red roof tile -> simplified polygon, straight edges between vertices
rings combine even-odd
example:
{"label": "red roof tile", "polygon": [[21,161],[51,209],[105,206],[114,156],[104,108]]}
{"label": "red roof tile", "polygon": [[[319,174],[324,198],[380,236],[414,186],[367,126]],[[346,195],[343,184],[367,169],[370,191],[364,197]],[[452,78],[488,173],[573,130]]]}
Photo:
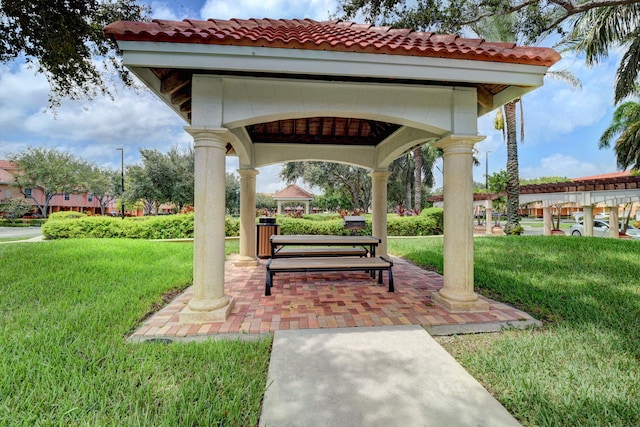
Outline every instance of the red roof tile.
{"label": "red roof tile", "polygon": [[305,199],[313,199],[314,195],[306,191],[294,184],[292,184],[284,189],[274,193],[272,197],[275,199],[284,199],[288,200]]}
{"label": "red roof tile", "polygon": [[576,178],[573,178],[573,181],[583,181],[601,179],[614,178],[631,176],[631,172],[629,171],[625,171],[623,172],[618,172],[603,174],[589,176]]}
{"label": "red roof tile", "polygon": [[536,47],[519,47],[512,43],[499,43],[487,42],[481,39],[470,39],[457,36],[407,30],[337,21],[320,22],[308,19],[278,20],[273,19],[223,20],[210,19],[206,21],[188,19],[183,21],[155,20],[151,22],[140,22],[118,21],[105,27],[105,33],[116,40],[207,44],[350,52],[475,60],[532,65],[550,66],[560,59],[560,55],[552,49]]}

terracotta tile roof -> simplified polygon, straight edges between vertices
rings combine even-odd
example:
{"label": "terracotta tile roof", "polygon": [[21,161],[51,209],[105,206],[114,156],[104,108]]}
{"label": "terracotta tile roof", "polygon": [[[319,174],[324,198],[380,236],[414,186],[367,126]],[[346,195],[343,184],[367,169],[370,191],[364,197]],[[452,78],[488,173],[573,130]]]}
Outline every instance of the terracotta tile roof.
{"label": "terracotta tile roof", "polygon": [[476,39],[463,38],[458,36],[391,28],[337,21],[320,22],[308,19],[253,19],[243,20],[239,19],[225,20],[210,19],[206,21],[187,19],[182,21],[156,20],[149,22],[118,21],[105,27],[105,33],[116,40],[206,44],[333,51],[475,60],[532,65],[550,66],[560,59],[560,55],[550,48],[530,47],[519,47],[512,43],[497,43]]}
{"label": "terracotta tile roof", "polygon": [[573,178],[573,181],[583,181],[600,179],[615,178],[631,176],[631,171],[626,171],[622,172],[618,172],[603,174],[589,176],[576,178]]}
{"label": "terracotta tile roof", "polygon": [[[14,182],[14,177],[12,173],[16,171],[17,167],[14,163],[4,160],[0,160],[0,183],[8,184]],[[5,196],[0,194],[0,200]]]}
{"label": "terracotta tile roof", "polygon": [[307,199],[313,199],[314,195],[308,192],[294,184],[292,184],[287,187],[273,194],[272,198],[277,199],[293,200],[300,199],[302,200]]}
{"label": "terracotta tile roof", "polygon": [[17,165],[7,160],[0,160],[0,168],[5,169],[17,169]]}

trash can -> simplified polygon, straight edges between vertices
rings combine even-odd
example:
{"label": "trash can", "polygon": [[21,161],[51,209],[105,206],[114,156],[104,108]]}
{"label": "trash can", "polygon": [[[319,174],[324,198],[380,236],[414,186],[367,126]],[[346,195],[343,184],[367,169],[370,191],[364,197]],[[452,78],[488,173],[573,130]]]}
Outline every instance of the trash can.
{"label": "trash can", "polygon": [[272,217],[261,217],[258,224],[256,225],[257,231],[256,246],[257,244],[257,256],[260,258],[269,258],[272,254],[271,250],[270,237],[278,234],[279,226],[276,222],[276,218]]}

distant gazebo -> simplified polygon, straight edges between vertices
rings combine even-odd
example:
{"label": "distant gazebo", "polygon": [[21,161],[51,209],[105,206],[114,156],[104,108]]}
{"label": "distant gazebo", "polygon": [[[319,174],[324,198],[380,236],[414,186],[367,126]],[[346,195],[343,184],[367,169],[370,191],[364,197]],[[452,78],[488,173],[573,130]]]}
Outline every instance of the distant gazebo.
{"label": "distant gazebo", "polygon": [[277,203],[277,214],[282,214],[282,204],[287,202],[304,203],[304,213],[308,214],[310,210],[310,202],[314,197],[314,195],[294,184],[292,184],[287,187],[273,194],[272,197]]}

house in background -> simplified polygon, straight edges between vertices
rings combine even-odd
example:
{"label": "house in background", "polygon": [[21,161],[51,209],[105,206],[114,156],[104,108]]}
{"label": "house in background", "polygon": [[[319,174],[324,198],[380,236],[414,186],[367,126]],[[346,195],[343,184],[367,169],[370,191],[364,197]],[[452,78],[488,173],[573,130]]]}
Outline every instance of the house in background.
{"label": "house in background", "polygon": [[[33,206],[32,212],[35,214],[41,214],[32,197],[40,204],[44,203],[44,194],[42,190],[35,188],[20,188],[15,185],[14,174],[18,172],[19,168],[13,163],[6,160],[0,160],[0,199],[22,198]],[[85,192],[75,193],[58,194],[53,196],[50,202],[47,215],[60,211],[73,211],[91,214],[100,214],[100,206],[99,202],[91,193]],[[111,210],[108,206],[107,211]]]}

